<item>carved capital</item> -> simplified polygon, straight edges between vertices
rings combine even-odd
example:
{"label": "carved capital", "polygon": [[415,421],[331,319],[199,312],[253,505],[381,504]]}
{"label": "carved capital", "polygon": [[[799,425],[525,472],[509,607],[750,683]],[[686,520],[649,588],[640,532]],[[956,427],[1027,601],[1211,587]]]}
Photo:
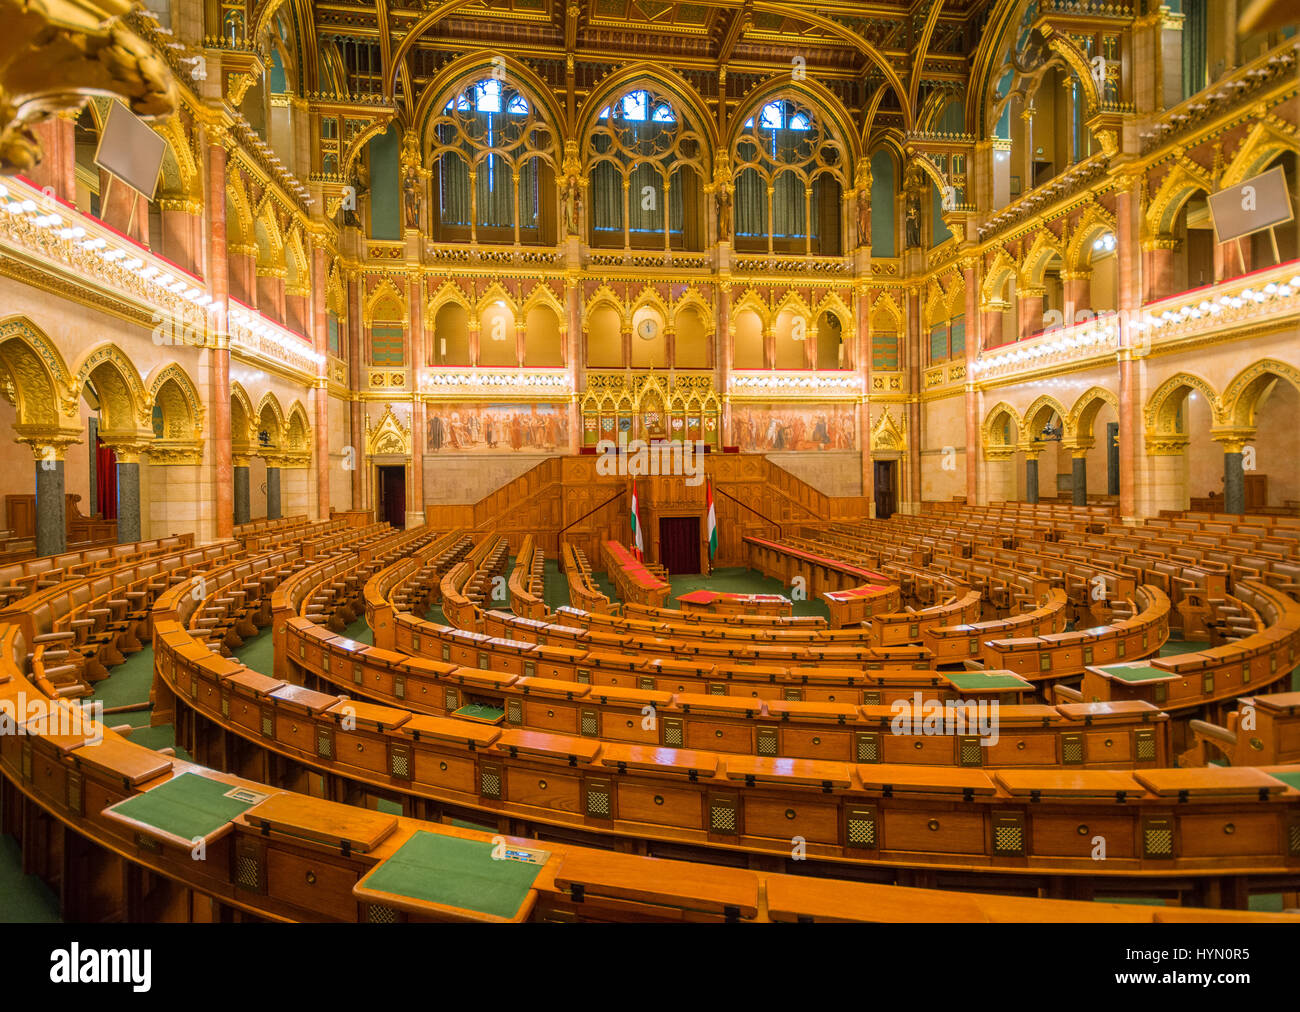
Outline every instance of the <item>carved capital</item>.
{"label": "carved capital", "polygon": [[168,116],[176,107],[175,83],[167,66],[146,42],[116,20],[131,6],[119,0],[48,0],[40,5],[15,0],[0,0],[0,21],[5,27],[4,59],[0,71],[0,173],[28,172],[41,157],[41,148],[32,127],[51,116],[82,105],[91,94],[108,94],[122,99],[138,116]]}

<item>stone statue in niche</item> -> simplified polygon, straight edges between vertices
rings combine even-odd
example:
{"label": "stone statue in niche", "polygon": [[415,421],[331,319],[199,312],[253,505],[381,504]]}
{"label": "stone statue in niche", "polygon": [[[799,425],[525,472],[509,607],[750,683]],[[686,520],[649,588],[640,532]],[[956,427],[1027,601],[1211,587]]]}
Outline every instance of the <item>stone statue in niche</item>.
{"label": "stone statue in niche", "polygon": [[408,229],[418,229],[420,213],[420,189],[419,170],[413,165],[407,165],[404,171],[403,180],[403,194],[404,226]]}
{"label": "stone statue in niche", "polygon": [[914,191],[910,191],[906,198],[905,220],[906,224],[906,248],[918,248],[922,245],[920,221],[920,204],[919,195]]}
{"label": "stone statue in niche", "polygon": [[719,188],[715,196],[718,219],[718,241],[730,241],[732,234],[732,196],[729,188],[724,186]]}
{"label": "stone statue in niche", "polygon": [[871,236],[871,202],[869,193],[860,190],[857,197],[857,215],[858,245],[863,246],[870,245]]}
{"label": "stone statue in niche", "polygon": [[575,176],[569,176],[567,182],[563,197],[564,227],[566,235],[578,235],[581,215],[582,198],[580,180]]}

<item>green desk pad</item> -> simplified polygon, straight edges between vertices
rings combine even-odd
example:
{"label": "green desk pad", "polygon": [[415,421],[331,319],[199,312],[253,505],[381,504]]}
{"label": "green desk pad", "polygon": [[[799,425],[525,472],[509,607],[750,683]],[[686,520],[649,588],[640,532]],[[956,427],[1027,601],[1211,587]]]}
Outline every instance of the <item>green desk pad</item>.
{"label": "green desk pad", "polygon": [[1300,771],[1292,772],[1270,772],[1268,775],[1295,789],[1300,790]]}
{"label": "green desk pad", "polygon": [[966,690],[1017,688],[1028,689],[1024,679],[1012,674],[992,674],[975,671],[942,672],[955,688]]}
{"label": "green desk pad", "polygon": [[1177,677],[1174,672],[1149,666],[1126,667],[1127,666],[1104,666],[1099,669],[1122,681],[1130,683],[1138,683],[1157,679]]}
{"label": "green desk pad", "polygon": [[368,874],[361,883],[366,889],[506,918],[512,918],[521,907],[543,865],[507,859],[493,859],[494,844],[418,830],[402,847]]}
{"label": "green desk pad", "polygon": [[208,835],[243,813],[261,798],[247,801],[225,796],[235,789],[232,785],[187,772],[153,789],[120,802],[108,810],[182,839],[191,841]]}
{"label": "green desk pad", "polygon": [[494,725],[500,722],[504,716],[504,710],[496,707],[471,703],[463,706],[453,712],[451,716]]}

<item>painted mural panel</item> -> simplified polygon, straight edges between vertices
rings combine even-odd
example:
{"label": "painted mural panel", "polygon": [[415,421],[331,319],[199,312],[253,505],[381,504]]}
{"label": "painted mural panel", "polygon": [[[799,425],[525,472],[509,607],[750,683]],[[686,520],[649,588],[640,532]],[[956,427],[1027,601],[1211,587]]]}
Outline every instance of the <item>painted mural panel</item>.
{"label": "painted mural panel", "polygon": [[732,405],[732,436],[742,452],[760,452],[790,450],[834,450],[853,449],[857,447],[855,413],[852,405],[821,404],[805,405]]}
{"label": "painted mural panel", "polygon": [[429,453],[508,453],[518,451],[538,452],[567,451],[569,438],[567,406],[552,404],[428,404],[426,410],[426,448]]}

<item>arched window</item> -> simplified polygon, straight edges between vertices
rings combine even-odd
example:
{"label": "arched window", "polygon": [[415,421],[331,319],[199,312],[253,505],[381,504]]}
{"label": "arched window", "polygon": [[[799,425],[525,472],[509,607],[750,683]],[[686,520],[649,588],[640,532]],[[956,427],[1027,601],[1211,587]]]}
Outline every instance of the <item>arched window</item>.
{"label": "arched window", "polygon": [[555,242],[554,135],[532,101],[504,79],[488,78],[461,87],[448,100],[432,122],[430,160],[433,171],[433,205],[440,209],[434,220],[434,233],[443,240],[538,244]]}
{"label": "arched window", "polygon": [[807,107],[790,98],[768,101],[746,121],[735,146],[735,214],[736,246],[739,251],[783,252],[837,255],[841,252],[841,200],[845,154],[842,144],[828,133],[816,115]]}
{"label": "arched window", "polygon": [[586,161],[590,167],[591,243],[599,247],[698,250],[702,248],[702,188],[704,147],[702,137],[676,101],[646,88],[629,91],[602,109],[587,139]]}

